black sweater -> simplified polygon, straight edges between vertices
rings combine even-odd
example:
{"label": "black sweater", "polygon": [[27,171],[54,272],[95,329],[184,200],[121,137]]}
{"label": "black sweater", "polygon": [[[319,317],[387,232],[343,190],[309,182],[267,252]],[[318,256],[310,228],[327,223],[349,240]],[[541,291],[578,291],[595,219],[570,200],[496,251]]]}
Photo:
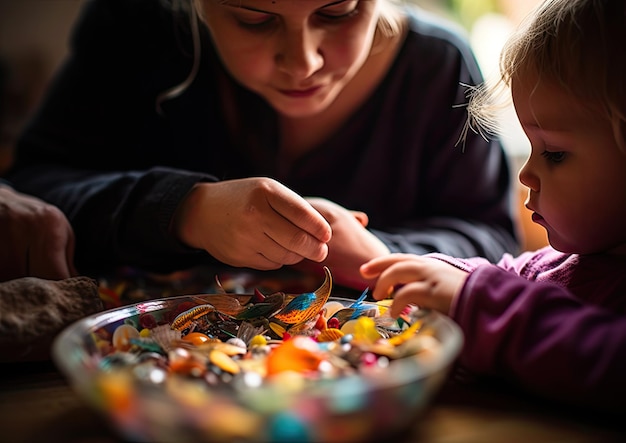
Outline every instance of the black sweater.
{"label": "black sweater", "polygon": [[[182,95],[162,103],[162,113],[157,113],[156,96],[184,80],[191,70],[193,49],[187,18],[153,0],[93,0],[87,3],[72,34],[70,55],[55,78],[39,110],[18,141],[14,166],[7,176],[17,188],[61,207],[76,230],[76,265],[80,269],[127,265],[165,273],[211,260],[205,253],[183,247],[167,232],[170,220],[179,202],[195,183],[255,176],[272,176],[301,195],[324,197],[350,209],[366,211],[370,220],[369,228],[394,251],[421,253],[436,251],[459,257],[480,255],[496,261],[504,251],[516,252],[517,244],[513,220],[509,170],[505,154],[497,139],[489,142],[470,132],[464,147],[456,144],[466,119],[464,85],[477,85],[483,78],[465,39],[415,8],[411,10],[411,29],[389,72],[367,101],[333,136],[284,171],[277,160],[277,119],[274,111],[258,97],[237,85],[224,71],[213,48],[207,30],[201,26],[202,56],[198,76]],[[239,128],[228,126],[220,103],[228,92],[238,111]]]}

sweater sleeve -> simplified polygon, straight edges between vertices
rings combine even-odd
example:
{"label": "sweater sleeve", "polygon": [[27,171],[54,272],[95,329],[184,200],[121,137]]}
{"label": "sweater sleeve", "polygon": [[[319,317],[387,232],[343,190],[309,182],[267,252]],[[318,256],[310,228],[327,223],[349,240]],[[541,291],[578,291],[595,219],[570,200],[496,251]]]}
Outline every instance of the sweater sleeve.
{"label": "sweater sleeve", "polygon": [[[91,269],[104,269],[122,264],[166,273],[196,263],[200,252],[183,246],[169,232],[170,221],[178,204],[197,182],[217,180],[211,175],[171,165],[158,167],[158,152],[148,143],[144,143],[135,136],[145,123],[145,115],[155,115],[155,95],[180,79],[154,79],[149,74],[159,62],[181,67],[179,76],[182,80],[188,71],[188,60],[172,61],[158,59],[168,52],[168,42],[176,40],[171,36],[172,16],[165,13],[159,2],[143,0],[87,1],[72,32],[68,58],[54,78],[40,108],[18,141],[14,166],[8,176],[17,189],[39,197],[63,210],[76,232],[76,265],[83,273]],[[177,145],[171,144],[170,151],[176,155]],[[169,52],[184,54],[184,50]]]}
{"label": "sweater sleeve", "polygon": [[480,266],[469,276],[456,304],[452,317],[461,327],[465,335],[465,346],[459,359],[460,366],[475,374],[499,377],[509,380],[534,393],[551,399],[612,412],[626,410],[626,384],[623,377],[626,372],[626,318],[603,308],[585,303],[560,286],[549,283],[532,282],[492,265]]}

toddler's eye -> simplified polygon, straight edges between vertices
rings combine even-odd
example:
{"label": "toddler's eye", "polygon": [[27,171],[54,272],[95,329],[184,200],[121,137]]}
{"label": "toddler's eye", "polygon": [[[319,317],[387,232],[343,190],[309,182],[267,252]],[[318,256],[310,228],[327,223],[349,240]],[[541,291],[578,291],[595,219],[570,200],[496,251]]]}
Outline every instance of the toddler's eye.
{"label": "toddler's eye", "polygon": [[562,151],[554,151],[556,152],[548,151],[543,151],[541,155],[549,161],[549,162],[554,163],[559,163],[563,161],[565,157],[566,153]]}

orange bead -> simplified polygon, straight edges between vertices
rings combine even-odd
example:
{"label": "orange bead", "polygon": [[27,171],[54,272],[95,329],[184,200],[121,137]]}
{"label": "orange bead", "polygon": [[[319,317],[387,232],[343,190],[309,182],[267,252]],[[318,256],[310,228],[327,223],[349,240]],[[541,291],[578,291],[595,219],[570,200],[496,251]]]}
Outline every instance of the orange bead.
{"label": "orange bead", "polygon": [[178,349],[169,352],[168,356],[169,360],[169,368],[172,372],[186,374],[194,376],[200,376],[206,372],[206,360],[192,354],[187,350],[178,348]]}
{"label": "orange bead", "polygon": [[327,329],[327,323],[326,319],[320,312],[320,314],[315,324],[314,328],[321,331]]}
{"label": "orange bead", "polygon": [[271,375],[286,371],[304,372],[317,371],[319,365],[324,359],[323,355],[320,350],[318,343],[309,337],[303,336],[294,336],[277,347],[272,350],[267,359],[267,374]]}
{"label": "orange bead", "polygon": [[326,342],[335,341],[340,339],[346,335],[340,330],[336,328],[327,328],[318,335],[317,338],[318,342]]}
{"label": "orange bead", "polygon": [[203,333],[199,332],[192,332],[182,337],[182,340],[186,341],[193,344],[197,346],[211,339],[210,338],[210,337]]}

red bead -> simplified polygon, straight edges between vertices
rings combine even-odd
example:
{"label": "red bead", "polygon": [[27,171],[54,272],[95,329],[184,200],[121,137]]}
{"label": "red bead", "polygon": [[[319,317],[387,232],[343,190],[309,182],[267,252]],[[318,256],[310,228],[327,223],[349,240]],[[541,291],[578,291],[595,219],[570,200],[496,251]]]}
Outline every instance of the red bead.
{"label": "red bead", "polygon": [[333,317],[328,320],[327,325],[328,328],[335,328],[339,329],[340,323],[339,325],[339,321],[337,318]]}

